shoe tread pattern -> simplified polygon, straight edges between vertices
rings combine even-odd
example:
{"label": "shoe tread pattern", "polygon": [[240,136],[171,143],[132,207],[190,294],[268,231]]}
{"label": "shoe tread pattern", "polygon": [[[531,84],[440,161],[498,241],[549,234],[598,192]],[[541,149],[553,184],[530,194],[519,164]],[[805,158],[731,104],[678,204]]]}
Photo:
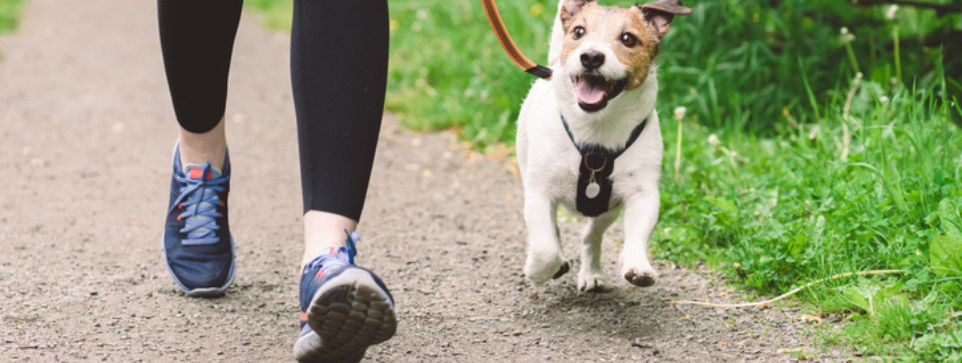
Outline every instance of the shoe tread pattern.
{"label": "shoe tread pattern", "polygon": [[359,282],[349,285],[334,287],[314,299],[308,311],[307,321],[310,326],[321,338],[321,346],[301,358],[300,362],[359,362],[370,345],[378,344],[391,338],[396,332],[397,322],[394,310],[388,297],[380,288]]}

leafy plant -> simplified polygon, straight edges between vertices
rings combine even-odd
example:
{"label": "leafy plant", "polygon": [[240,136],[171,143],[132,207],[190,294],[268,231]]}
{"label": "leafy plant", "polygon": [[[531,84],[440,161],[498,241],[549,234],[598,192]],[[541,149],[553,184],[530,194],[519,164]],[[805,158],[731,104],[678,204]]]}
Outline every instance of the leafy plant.
{"label": "leafy plant", "polygon": [[947,274],[962,275],[962,219],[959,214],[962,209],[959,204],[959,200],[945,199],[939,203],[939,216],[941,221],[942,229],[945,235],[934,236],[930,246],[930,266],[936,273],[942,275]]}

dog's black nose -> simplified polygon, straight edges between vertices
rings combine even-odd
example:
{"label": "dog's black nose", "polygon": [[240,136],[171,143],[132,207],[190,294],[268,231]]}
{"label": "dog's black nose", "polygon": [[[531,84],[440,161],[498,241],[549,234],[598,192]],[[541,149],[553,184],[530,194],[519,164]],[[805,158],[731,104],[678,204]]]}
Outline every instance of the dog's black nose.
{"label": "dog's black nose", "polygon": [[605,56],[603,53],[596,51],[590,51],[583,53],[580,57],[582,65],[587,69],[590,70],[596,69],[603,65],[605,60]]}

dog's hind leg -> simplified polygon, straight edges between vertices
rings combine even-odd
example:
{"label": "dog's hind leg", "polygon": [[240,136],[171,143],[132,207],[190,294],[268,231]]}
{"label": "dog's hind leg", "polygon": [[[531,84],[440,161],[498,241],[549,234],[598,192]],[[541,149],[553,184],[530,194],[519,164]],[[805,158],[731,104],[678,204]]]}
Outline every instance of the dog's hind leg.
{"label": "dog's hind leg", "polygon": [[658,275],[649,262],[648,249],[650,236],[658,219],[659,211],[659,195],[656,179],[653,183],[649,183],[649,187],[626,200],[624,217],[625,233],[624,249],[620,257],[621,265],[620,271],[622,276],[633,285],[644,287],[653,285],[656,281]]}
{"label": "dog's hind leg", "polygon": [[582,234],[582,250],[580,271],[578,277],[578,290],[585,291],[597,292],[605,290],[604,275],[600,260],[602,240],[604,232],[611,226],[617,218],[621,208],[616,208],[605,213],[595,218],[590,218],[588,224]]}
{"label": "dog's hind leg", "polygon": [[539,286],[551,278],[559,278],[570,270],[569,262],[563,256],[557,226],[557,204],[552,202],[547,196],[532,196],[526,195],[524,211],[528,232],[528,253],[524,271],[527,278],[533,282],[535,286]]}

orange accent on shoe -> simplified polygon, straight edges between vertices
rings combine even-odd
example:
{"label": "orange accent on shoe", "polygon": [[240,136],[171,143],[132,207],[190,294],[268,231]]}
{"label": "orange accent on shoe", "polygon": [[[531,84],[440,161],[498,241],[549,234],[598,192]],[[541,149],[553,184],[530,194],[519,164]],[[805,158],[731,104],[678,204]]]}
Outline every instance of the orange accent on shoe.
{"label": "orange accent on shoe", "polygon": [[318,271],[315,276],[317,278],[322,278],[325,274],[325,272],[323,271]]}
{"label": "orange accent on shoe", "polygon": [[338,254],[337,253],[337,248],[332,246],[330,247],[329,248],[329,254],[334,255]]}
{"label": "orange accent on shoe", "polygon": [[189,178],[194,179],[198,179],[202,178],[203,174],[203,170],[194,168],[195,169],[190,169],[190,171]]}
{"label": "orange accent on shoe", "polygon": [[307,316],[306,312],[301,312],[300,315],[300,320],[306,322],[307,320]]}

